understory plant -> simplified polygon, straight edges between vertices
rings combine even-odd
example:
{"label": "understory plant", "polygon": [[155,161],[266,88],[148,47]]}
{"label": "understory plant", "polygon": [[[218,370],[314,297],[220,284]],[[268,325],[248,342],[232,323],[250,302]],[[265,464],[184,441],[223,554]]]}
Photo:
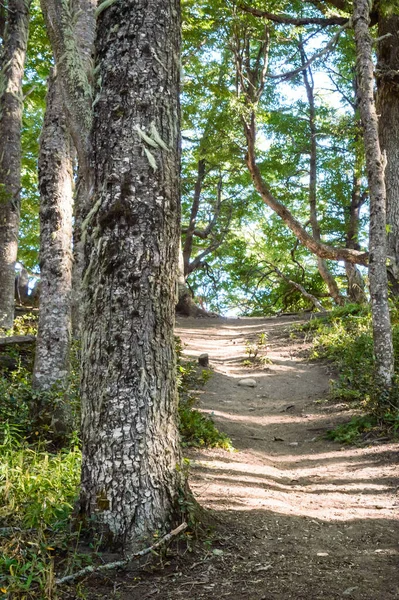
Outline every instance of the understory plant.
{"label": "understory plant", "polygon": [[[80,476],[81,456],[79,435],[76,430],[65,448],[57,449],[53,443],[51,433],[47,428],[37,429],[31,419],[31,402],[46,402],[47,407],[65,397],[65,390],[51,390],[44,399],[31,386],[31,371],[33,348],[14,347],[7,352],[12,358],[13,371],[6,368],[0,371],[0,600],[58,599],[55,583],[55,564],[57,572],[67,574],[77,571],[93,559],[93,547],[90,554],[78,552],[81,531],[71,531],[71,517],[77,500]],[[177,339],[176,346],[178,360],[177,369],[180,401],[179,405],[180,427],[183,446],[232,448],[230,440],[216,428],[211,418],[193,407],[198,400],[194,390],[202,386],[210,376],[210,371],[198,368],[197,362],[183,360],[181,342]],[[74,408],[77,420],[79,415],[77,348],[74,347],[71,376],[67,392]],[[19,332],[23,335],[27,331],[21,326]],[[29,318],[23,322],[32,325]]]}
{"label": "understory plant", "polygon": [[329,435],[334,439],[341,442],[351,442],[369,437],[373,431],[384,429],[395,435],[399,428],[399,397],[396,384],[399,376],[399,312],[397,307],[393,305],[391,311],[396,368],[395,383],[389,396],[382,397],[375,385],[373,344],[371,314],[368,305],[347,304],[332,311],[326,316],[314,318],[299,328],[308,337],[312,338],[312,347],[310,355],[312,359],[329,359],[338,370],[338,378],[332,383],[331,392],[333,398],[348,403],[351,407],[359,409],[362,415],[354,417],[348,424],[341,425]]}

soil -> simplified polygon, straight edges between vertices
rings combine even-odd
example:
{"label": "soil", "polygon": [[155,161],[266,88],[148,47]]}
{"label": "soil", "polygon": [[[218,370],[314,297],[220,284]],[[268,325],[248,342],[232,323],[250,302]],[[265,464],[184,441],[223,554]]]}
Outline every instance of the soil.
{"label": "soil", "polygon": [[[205,508],[211,524],[210,532],[193,543],[179,542],[166,559],[135,565],[131,570],[88,579],[84,583],[86,598],[189,600],[260,600],[317,599],[388,600],[399,599],[399,499],[398,444],[375,440],[361,446],[343,446],[325,438],[324,432],[351,418],[346,406],[329,400],[330,379],[335,375],[329,365],[307,360],[308,346],[304,340],[290,335],[291,327],[300,318],[292,316],[273,319],[179,319],[177,333],[186,345],[185,353],[193,358],[208,352],[213,375],[200,395],[200,409],[212,415],[218,427],[231,438],[236,451],[200,450],[186,452],[191,461],[190,486],[198,502]],[[237,382],[246,377],[256,380],[256,387],[241,387]],[[260,353],[252,363],[248,356],[248,342]],[[266,345],[259,348],[259,333],[267,335]]]}

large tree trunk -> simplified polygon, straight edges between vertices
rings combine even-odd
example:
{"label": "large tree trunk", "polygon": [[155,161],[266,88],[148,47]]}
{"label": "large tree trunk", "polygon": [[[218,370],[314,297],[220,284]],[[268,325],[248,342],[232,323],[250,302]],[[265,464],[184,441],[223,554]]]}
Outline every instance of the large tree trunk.
{"label": "large tree trunk", "polygon": [[[33,378],[33,388],[43,391],[50,390],[55,384],[65,387],[68,378],[71,329],[72,233],[72,215],[73,193],[72,144],[63,107],[63,101],[59,81],[56,75],[52,74],[49,80],[46,113],[40,143],[39,166],[39,185],[41,197],[40,212],[40,248],[41,292],[38,331]],[[67,402],[61,402],[53,409],[39,406],[41,415],[35,415],[38,419],[51,417],[51,428],[57,437],[68,431],[71,425],[70,411]]]}
{"label": "large tree trunk", "polygon": [[386,185],[387,205],[388,242],[387,253],[389,258],[388,271],[392,290],[395,295],[399,295],[399,145],[398,141],[399,121],[399,14],[393,14],[386,16],[381,8],[378,23],[378,32],[379,40],[377,52],[378,60],[376,72],[378,88],[377,101],[377,108],[379,116],[379,132],[381,149],[386,155],[385,181]]}
{"label": "large tree trunk", "polygon": [[177,427],[177,398],[174,341],[173,335],[180,221],[179,192],[179,75],[180,21],[178,0],[120,0],[101,12],[97,21],[96,61],[102,85],[98,86],[93,128],[94,178],[94,196],[91,210],[85,219],[84,317],[82,331],[82,431],[83,453],[81,496],[81,510],[90,520],[96,530],[104,533],[109,541],[128,549],[134,548],[156,531],[164,531],[177,516],[179,491],[181,487],[180,448]]}
{"label": "large tree trunk", "polygon": [[376,367],[376,383],[382,392],[389,393],[391,387],[394,370],[394,359],[390,318],[388,300],[388,282],[386,266],[387,247],[386,234],[386,193],[384,175],[385,161],[380,149],[378,134],[378,121],[374,99],[374,83],[372,53],[372,40],[369,32],[370,12],[369,0],[355,0],[354,5],[353,21],[354,25],[357,57],[357,69],[359,85],[360,111],[363,129],[370,196],[370,226],[369,237],[370,249],[369,272],[370,289],[373,325],[374,348]]}
{"label": "large tree trunk", "polygon": [[3,42],[1,46],[0,65],[0,282],[0,328],[10,329],[13,325],[14,311],[15,265],[17,257],[20,214],[21,168],[21,134],[23,103],[22,92],[22,83],[28,38],[29,28],[29,0],[9,0],[6,12],[7,16]]}

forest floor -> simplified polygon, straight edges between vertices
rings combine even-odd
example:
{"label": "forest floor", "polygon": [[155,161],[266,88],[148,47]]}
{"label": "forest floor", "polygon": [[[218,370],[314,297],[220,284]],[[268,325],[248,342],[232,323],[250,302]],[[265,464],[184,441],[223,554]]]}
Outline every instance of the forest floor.
{"label": "forest floor", "polygon": [[[226,599],[233,600],[321,599],[384,600],[399,599],[399,490],[398,445],[378,440],[359,446],[343,446],[324,437],[326,431],[350,418],[347,407],[329,399],[329,381],[334,375],[329,364],[307,360],[308,345],[301,337],[291,339],[290,328],[299,318],[283,317],[276,319],[179,319],[177,333],[186,345],[185,354],[192,357],[208,352],[213,373],[200,395],[200,409],[211,414],[217,426],[231,438],[235,451],[211,450],[190,450],[185,453],[191,461],[190,486],[198,502],[209,511],[211,530],[207,539],[199,539],[188,552],[186,543],[179,543],[181,552],[173,553],[161,564],[155,562],[134,566],[131,570],[88,579],[84,584],[88,596],[79,597],[130,600]],[[267,334],[266,346],[260,349],[272,362],[248,364],[248,341],[256,348],[262,332]],[[242,387],[237,384],[244,376],[255,379],[257,387]]]}

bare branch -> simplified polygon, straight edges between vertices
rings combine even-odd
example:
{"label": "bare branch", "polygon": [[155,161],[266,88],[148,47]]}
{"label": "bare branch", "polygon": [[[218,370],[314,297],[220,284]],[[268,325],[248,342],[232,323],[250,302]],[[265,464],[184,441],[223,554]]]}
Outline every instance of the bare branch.
{"label": "bare branch", "polygon": [[334,25],[345,25],[350,19],[336,15],[329,17],[320,17],[296,18],[283,14],[279,15],[240,4],[239,8],[244,11],[258,17],[264,18],[270,21],[281,24],[287,24],[296,26],[311,25],[319,25],[323,27]]}
{"label": "bare branch", "polygon": [[292,280],[288,277],[282,272],[274,265],[268,263],[276,274],[285,281],[292,287],[296,289],[307,299],[313,304],[316,309],[322,312],[326,312],[324,308],[316,297],[308,292],[306,290],[302,285]]}
{"label": "bare branch", "polygon": [[267,77],[271,79],[275,79],[288,80],[300,73],[305,69],[310,66],[313,62],[324,56],[330,52],[334,49],[342,33],[351,25],[351,21],[347,20],[346,24],[342,26],[326,45],[326,46],[307,60],[306,64],[302,65],[295,69],[291,71],[285,73],[279,74],[268,74]]}
{"label": "bare branch", "polygon": [[124,560],[116,561],[109,563],[100,565],[96,567],[91,565],[81,570],[74,574],[57,579],[55,583],[59,585],[66,583],[69,583],[77,579],[90,574],[110,570],[117,568],[126,567],[132,560],[146,555],[154,551],[169,542],[174,537],[183,531],[187,528],[187,523],[183,522],[180,526],[173,530],[151,546],[141,551],[132,554],[128,554]]}

